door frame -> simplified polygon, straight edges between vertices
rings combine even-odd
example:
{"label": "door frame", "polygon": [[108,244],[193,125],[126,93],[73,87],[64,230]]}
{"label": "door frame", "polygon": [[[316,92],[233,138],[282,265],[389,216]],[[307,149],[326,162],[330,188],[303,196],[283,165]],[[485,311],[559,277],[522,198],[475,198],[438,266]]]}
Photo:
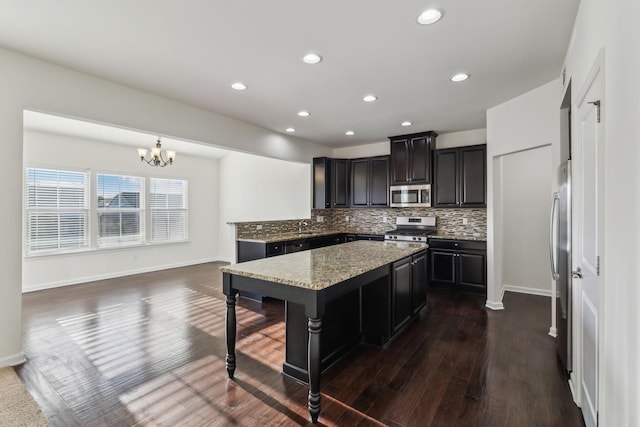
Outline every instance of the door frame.
{"label": "door frame", "polygon": [[[604,237],[605,233],[604,224],[605,181],[604,166],[606,135],[605,128],[606,124],[605,57],[605,51],[603,47],[598,54],[575,100],[575,108],[576,114],[572,114],[572,134],[579,135],[581,118],[580,109],[585,103],[590,101],[586,97],[594,83],[600,85],[600,120],[598,134],[601,138],[597,153],[598,173],[596,185],[598,194],[597,223],[598,230],[597,241],[597,250],[600,258],[599,281],[599,302],[598,315],[597,376],[598,386],[596,391],[598,404],[597,413],[602,412],[602,400],[600,396],[600,388],[605,376],[605,368],[599,355],[604,353],[606,346],[606,338],[604,334],[605,314],[604,308],[605,268]],[[585,398],[582,388],[582,371],[583,367],[582,336],[583,329],[581,300],[582,302],[582,282],[572,277],[573,321],[572,333],[573,337],[572,347],[573,351],[573,370],[570,375],[569,382],[576,404],[584,410],[586,405]],[[573,196],[572,204],[577,207],[582,203],[581,194],[583,184],[578,170],[581,166],[578,161],[574,161],[574,175],[572,176]],[[581,237],[580,230],[582,226],[579,208],[575,208],[572,211],[572,249],[581,248]],[[574,272],[579,267],[580,257],[573,253],[571,263],[571,268]],[[572,151],[581,149],[580,144],[572,144]],[[576,158],[580,157],[583,153],[577,152]]]}

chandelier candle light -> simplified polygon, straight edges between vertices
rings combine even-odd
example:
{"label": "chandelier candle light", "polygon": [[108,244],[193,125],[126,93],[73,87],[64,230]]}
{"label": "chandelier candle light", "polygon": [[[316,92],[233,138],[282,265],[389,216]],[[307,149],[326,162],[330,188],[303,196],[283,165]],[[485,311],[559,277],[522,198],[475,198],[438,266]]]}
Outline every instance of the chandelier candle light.
{"label": "chandelier candle light", "polygon": [[138,153],[141,160],[152,166],[160,167],[164,167],[172,164],[176,156],[176,151],[162,150],[160,138],[158,138],[156,145],[150,149],[151,158],[147,159],[147,149],[142,148],[138,149]]}

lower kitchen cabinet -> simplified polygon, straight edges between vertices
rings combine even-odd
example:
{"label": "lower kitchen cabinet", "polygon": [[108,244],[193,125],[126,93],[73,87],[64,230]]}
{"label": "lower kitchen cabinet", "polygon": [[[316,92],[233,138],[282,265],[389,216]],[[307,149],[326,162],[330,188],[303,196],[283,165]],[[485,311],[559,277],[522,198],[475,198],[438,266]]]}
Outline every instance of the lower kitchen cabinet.
{"label": "lower kitchen cabinet", "polygon": [[346,237],[346,241],[349,242],[360,240],[382,241],[384,241],[384,235],[372,234],[347,234]]}
{"label": "lower kitchen cabinet", "polygon": [[424,251],[410,257],[406,258],[393,264],[392,277],[392,299],[393,303],[392,318],[393,332],[396,333],[426,304],[427,292],[427,252]]}
{"label": "lower kitchen cabinet", "polygon": [[477,293],[486,295],[486,242],[482,241],[448,240],[442,239],[429,239],[429,283],[431,287],[442,288],[460,291]]}
{"label": "lower kitchen cabinet", "polygon": [[426,304],[427,294],[427,251],[425,250],[393,263],[390,270],[390,277],[386,280],[373,282],[361,288],[362,326],[362,333],[364,341],[379,346],[385,346],[413,319]]}

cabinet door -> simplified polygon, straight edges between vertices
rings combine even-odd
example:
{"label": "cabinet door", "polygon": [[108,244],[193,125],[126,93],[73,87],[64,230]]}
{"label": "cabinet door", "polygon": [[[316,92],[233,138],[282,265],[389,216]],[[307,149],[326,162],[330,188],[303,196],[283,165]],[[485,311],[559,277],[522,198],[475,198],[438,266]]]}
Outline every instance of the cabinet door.
{"label": "cabinet door", "polygon": [[393,288],[392,296],[393,300],[393,328],[395,334],[413,314],[412,307],[411,270],[412,271],[411,256],[393,264],[392,280]]}
{"label": "cabinet door", "polygon": [[326,158],[313,158],[313,205],[314,209],[331,208],[331,183],[330,179],[331,175],[330,170],[330,159]]}
{"label": "cabinet door", "polygon": [[348,207],[349,201],[348,193],[349,185],[349,160],[343,159],[334,159],[331,161],[332,177],[333,182],[332,189],[332,207]]}
{"label": "cabinet door", "polygon": [[434,157],[434,173],[435,195],[434,199],[436,207],[446,207],[457,206],[459,202],[458,187],[458,149],[446,149],[444,150],[436,150]]}
{"label": "cabinet door", "polygon": [[459,201],[461,206],[477,206],[481,207],[486,205],[486,145],[474,146],[460,149],[460,188]]}
{"label": "cabinet door", "polygon": [[408,146],[409,169],[408,171],[409,181],[416,184],[423,183],[430,183],[431,179],[431,140],[430,136],[411,137],[409,148]]}
{"label": "cabinet door", "polygon": [[369,205],[369,159],[356,159],[351,161],[351,206],[358,207],[365,207]]}
{"label": "cabinet door", "polygon": [[384,207],[389,205],[389,156],[371,158],[370,160],[369,193],[369,206],[374,207]]}
{"label": "cabinet door", "polygon": [[432,284],[443,284],[452,286],[455,285],[456,279],[456,253],[451,251],[445,251],[434,249],[430,249],[430,275],[429,279]]}
{"label": "cabinet door", "polygon": [[481,289],[486,288],[486,279],[485,264],[486,266],[485,254],[481,252],[460,252],[458,258],[458,285],[464,287],[471,287]]}
{"label": "cabinet door", "polygon": [[408,180],[409,158],[409,150],[408,152],[409,141],[406,137],[401,139],[395,139],[391,140],[391,185],[402,184],[406,183]]}
{"label": "cabinet door", "polygon": [[413,313],[417,312],[426,304],[427,292],[427,252],[425,251],[412,257],[412,307]]}

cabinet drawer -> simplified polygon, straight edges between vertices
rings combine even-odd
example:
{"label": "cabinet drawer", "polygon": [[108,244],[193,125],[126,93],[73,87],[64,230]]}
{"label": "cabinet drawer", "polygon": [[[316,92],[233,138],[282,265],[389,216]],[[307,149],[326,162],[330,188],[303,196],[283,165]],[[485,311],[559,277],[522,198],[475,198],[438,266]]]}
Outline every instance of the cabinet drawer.
{"label": "cabinet drawer", "polygon": [[278,242],[276,243],[271,243],[267,244],[266,249],[266,257],[270,257],[274,256],[283,255],[284,253],[284,246],[283,242]]}
{"label": "cabinet drawer", "polygon": [[429,239],[428,242],[430,248],[440,249],[457,250],[475,250],[486,251],[486,241],[457,240],[443,239]]}

